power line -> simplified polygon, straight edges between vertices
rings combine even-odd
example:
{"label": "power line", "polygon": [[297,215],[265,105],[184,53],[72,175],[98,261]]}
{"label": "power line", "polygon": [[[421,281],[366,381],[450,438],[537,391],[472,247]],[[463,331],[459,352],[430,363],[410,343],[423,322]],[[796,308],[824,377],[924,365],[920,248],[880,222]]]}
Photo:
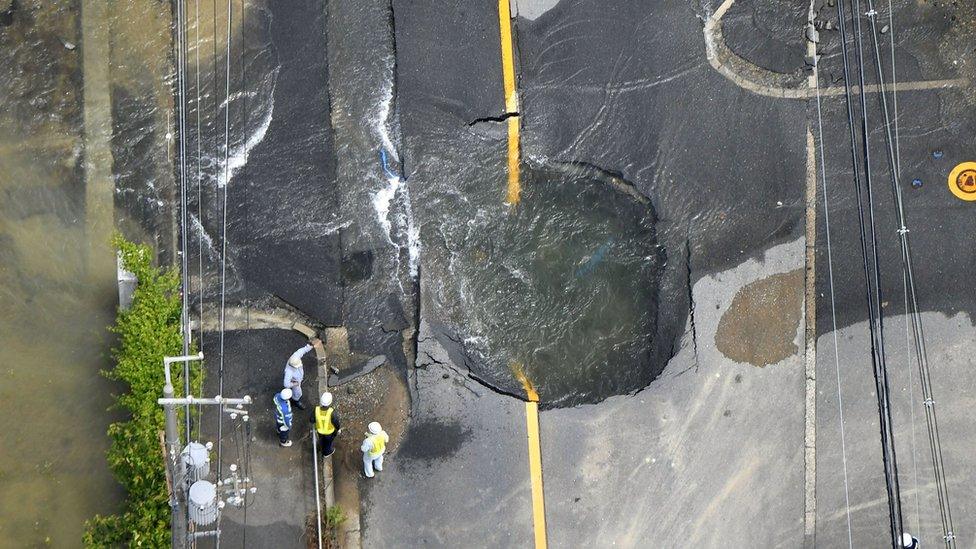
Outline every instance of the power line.
{"label": "power line", "polygon": [[[190,339],[188,297],[188,243],[187,238],[186,147],[187,136],[186,127],[186,85],[185,81],[186,61],[186,33],[185,4],[184,0],[180,0],[176,2],[177,14],[177,78],[178,100],[179,165],[180,195],[180,222],[181,300],[181,326],[183,355],[189,355]],[[184,383],[184,395],[190,394],[189,364],[185,362],[183,371]],[[185,431],[190,434],[190,409],[187,405],[184,414]]]}
{"label": "power line", "polygon": [[816,77],[816,99],[822,185],[824,205],[824,213],[825,235],[827,251],[828,277],[831,311],[832,330],[834,350],[838,411],[838,425],[840,433],[844,486],[845,508],[848,536],[849,548],[853,549],[853,540],[850,504],[850,496],[844,419],[842,389],[838,343],[834,276],[830,230],[829,204],[827,190],[827,180],[823,133],[823,122],[819,78],[819,65],[815,62],[814,69]]}
{"label": "power line", "polygon": [[[226,293],[226,261],[227,239],[227,208],[228,202],[227,195],[229,188],[229,162],[230,144],[229,140],[230,74],[230,59],[232,35],[232,0],[227,0],[227,37],[225,67],[225,87],[224,154],[224,178],[221,184],[218,178],[218,188],[222,187],[223,191],[222,195],[223,199],[221,211],[222,218],[221,227],[221,256],[219,331],[219,347],[218,394],[223,394],[224,382],[223,376],[225,352],[225,315]],[[223,414],[218,414],[217,450],[217,479],[221,480],[222,464],[222,452]],[[215,546],[219,549],[220,540],[218,535]]]}
{"label": "power line", "polygon": [[868,0],[869,10],[867,14],[870,24],[873,50],[879,85],[879,100],[884,120],[886,147],[892,193],[896,208],[903,274],[907,278],[911,301],[911,312],[905,311],[910,315],[915,336],[916,358],[918,362],[925,406],[928,432],[940,508],[944,540],[947,548],[954,546],[954,535],[938,427],[931,390],[931,381],[920,313],[918,309],[912,258],[908,238],[908,231],[905,219],[903,198],[898,182],[900,175],[900,168],[896,146],[896,137],[892,137],[892,127],[881,60],[875,9],[873,0]]}
{"label": "power line", "polygon": [[[910,327],[908,318],[909,310],[909,286],[907,272],[903,268],[903,282],[904,308],[906,316],[906,349],[907,360],[906,369],[908,373],[909,401],[910,407],[912,463],[913,475],[913,497],[915,504],[915,526],[914,531],[918,539],[922,537],[920,518],[920,510],[918,476],[918,461],[917,454],[914,385],[912,370],[911,355],[907,353],[912,346]],[[895,31],[892,0],[888,0],[888,21],[890,40],[890,51],[892,82],[892,93],[894,113],[895,169],[900,178],[900,154],[899,121],[897,95],[897,84],[895,58]]]}
{"label": "power line", "polygon": [[[883,296],[880,284],[878,251],[875,224],[867,111],[864,95],[865,88],[858,0],[853,0],[852,17],[856,35],[855,45],[860,89],[860,111],[863,162],[865,179],[862,191],[855,125],[854,105],[852,100],[851,77],[844,0],[837,2],[837,8],[842,45],[845,91],[855,191],[857,201],[858,221],[871,342],[871,356],[877,397],[882,455],[889,512],[889,525],[892,545],[896,547],[902,532],[899,488],[897,481],[897,466],[891,426],[885,358],[882,311],[880,306]],[[874,267],[873,276],[869,261],[863,194],[866,190],[868,204]]]}
{"label": "power line", "polygon": [[[247,86],[245,64],[245,46],[244,25],[241,24],[239,45],[240,49],[240,73],[241,82],[240,86],[242,107],[241,108],[241,121],[242,133],[246,142],[248,132],[247,122],[248,118],[247,107]],[[242,463],[239,457],[239,461],[243,466],[243,473],[246,478],[250,478],[249,451],[249,435],[245,427],[249,427],[249,423],[245,422],[241,430],[241,446],[243,447],[244,459]],[[246,547],[247,521],[247,502],[245,493],[244,500],[244,508],[242,526],[242,547]],[[240,11],[242,21],[243,21],[245,10],[244,0],[241,0]],[[225,185],[225,198],[227,188]],[[230,182],[225,180],[225,184]],[[241,447],[237,448],[240,452]]]}

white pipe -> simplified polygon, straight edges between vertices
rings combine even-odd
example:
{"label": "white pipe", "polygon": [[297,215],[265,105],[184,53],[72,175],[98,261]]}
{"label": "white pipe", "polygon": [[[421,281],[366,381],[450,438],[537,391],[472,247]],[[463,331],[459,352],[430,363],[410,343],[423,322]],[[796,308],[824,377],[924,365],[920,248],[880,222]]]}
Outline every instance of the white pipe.
{"label": "white pipe", "polygon": [[177,362],[185,362],[201,360],[205,357],[201,351],[195,355],[185,355],[169,357],[163,357],[166,385],[171,386],[171,377],[170,364]]}
{"label": "white pipe", "polygon": [[252,404],[253,400],[248,396],[241,398],[224,398],[219,396],[212,398],[199,398],[190,396],[182,398],[161,398],[157,399],[157,403],[164,406],[170,405],[203,404],[213,405],[214,404],[227,404],[234,405],[241,404],[243,405]]}
{"label": "white pipe", "polygon": [[313,462],[315,478],[315,491],[317,522],[318,544],[318,549],[322,549],[322,539],[321,522],[322,524],[319,480],[317,443],[317,433],[314,427],[311,429],[313,458]]}
{"label": "white pipe", "polygon": [[205,357],[201,351],[195,355],[186,355],[167,357],[163,357],[164,364],[170,364],[176,362],[185,362],[192,361],[201,360]]}

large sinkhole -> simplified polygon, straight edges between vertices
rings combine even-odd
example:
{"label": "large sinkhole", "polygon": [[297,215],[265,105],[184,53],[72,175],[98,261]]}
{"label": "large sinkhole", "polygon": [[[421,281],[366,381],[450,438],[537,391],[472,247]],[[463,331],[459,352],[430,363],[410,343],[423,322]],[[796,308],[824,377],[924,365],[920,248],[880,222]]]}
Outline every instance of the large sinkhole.
{"label": "large sinkhole", "polygon": [[547,408],[599,401],[611,395],[627,393],[646,386],[660,369],[653,366],[653,335],[656,331],[658,282],[664,262],[656,242],[654,213],[650,203],[617,178],[580,168],[544,169],[523,166],[521,201],[516,207],[481,209],[450,232],[450,275],[444,284],[455,286],[454,330],[462,336],[453,343],[476,378],[500,390],[522,396],[527,393],[523,375]]}

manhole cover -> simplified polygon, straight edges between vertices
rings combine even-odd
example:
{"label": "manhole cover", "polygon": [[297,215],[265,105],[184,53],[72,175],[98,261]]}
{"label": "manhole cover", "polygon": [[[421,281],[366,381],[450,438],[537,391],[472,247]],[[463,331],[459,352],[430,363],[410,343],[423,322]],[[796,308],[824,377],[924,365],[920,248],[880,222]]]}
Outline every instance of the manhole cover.
{"label": "manhole cover", "polygon": [[976,162],[964,162],[955,167],[949,175],[948,180],[949,190],[958,198],[965,201],[976,201]]}

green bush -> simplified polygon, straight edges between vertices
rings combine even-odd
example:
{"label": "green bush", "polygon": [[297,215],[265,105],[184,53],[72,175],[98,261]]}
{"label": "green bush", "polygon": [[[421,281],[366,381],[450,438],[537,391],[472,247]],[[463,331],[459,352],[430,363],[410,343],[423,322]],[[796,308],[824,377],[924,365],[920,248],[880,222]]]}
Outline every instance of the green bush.
{"label": "green bush", "polygon": [[[112,441],[107,457],[110,468],[127,491],[127,498],[118,514],[107,516],[97,516],[89,521],[83,541],[87,547],[168,547],[170,543],[170,511],[159,432],[164,429],[164,412],[155,400],[161,396],[164,379],[162,357],[182,354],[180,279],[175,269],[154,267],[152,250],[148,246],[132,243],[117,235],[112,243],[120,253],[124,267],[136,275],[138,283],[130,310],[119,312],[112,330],[117,336],[117,344],[113,349],[114,367],[102,374],[125,385],[124,393],[118,395],[115,406],[127,413],[128,419],[110,425],[108,433]],[[179,372],[175,370],[173,383],[179,395],[183,382]],[[199,386],[200,368],[195,368],[193,387]]]}

